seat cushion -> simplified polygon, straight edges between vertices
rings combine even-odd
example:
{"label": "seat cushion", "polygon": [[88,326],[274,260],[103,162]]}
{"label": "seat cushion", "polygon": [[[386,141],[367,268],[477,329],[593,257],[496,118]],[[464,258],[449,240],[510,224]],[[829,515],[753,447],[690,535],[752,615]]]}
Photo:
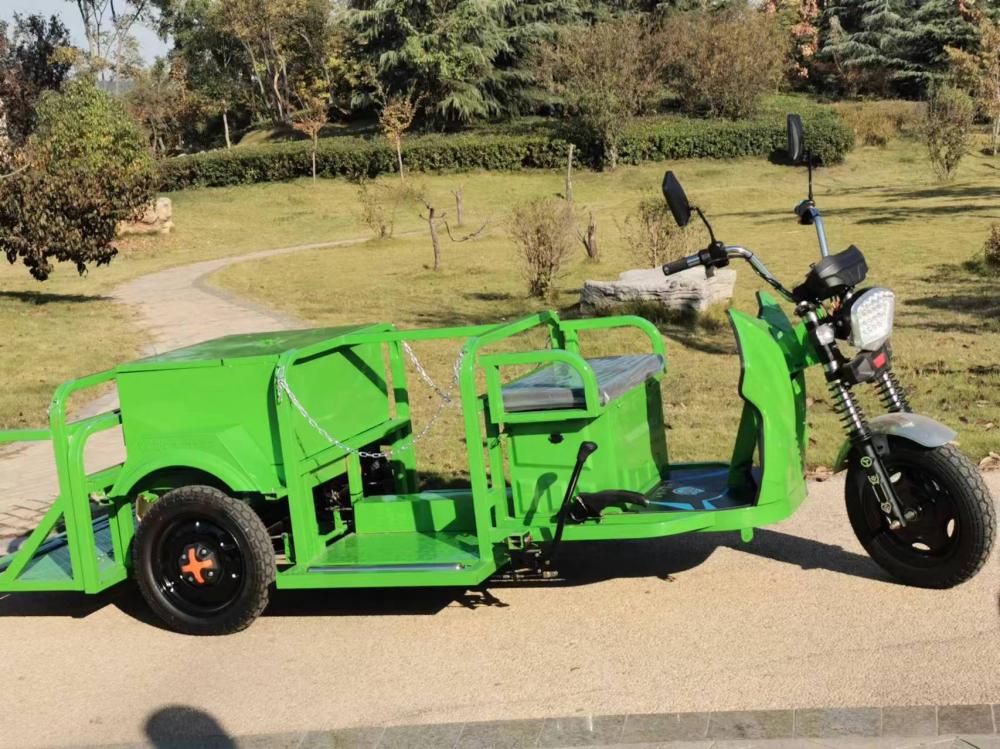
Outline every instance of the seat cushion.
{"label": "seat cushion", "polygon": [[[582,380],[579,374],[567,364],[553,363],[544,366],[504,386],[502,392],[504,409],[508,412],[518,412],[555,409],[582,408],[586,406]],[[595,373],[601,406],[606,404],[663,371],[664,363],[661,356],[653,354],[641,355],[628,355],[585,359]]]}

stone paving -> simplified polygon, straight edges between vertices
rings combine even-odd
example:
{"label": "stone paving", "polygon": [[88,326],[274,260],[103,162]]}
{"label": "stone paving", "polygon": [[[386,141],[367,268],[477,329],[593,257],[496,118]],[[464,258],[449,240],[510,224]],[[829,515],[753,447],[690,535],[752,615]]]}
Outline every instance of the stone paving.
{"label": "stone paving", "polygon": [[831,748],[909,749],[936,747],[962,749],[1000,749],[997,724],[1000,719],[1000,704],[805,709],[580,716],[540,719],[363,727],[325,731],[306,731],[236,737],[212,732],[217,726],[209,715],[193,709],[165,710],[147,724],[148,741],[119,747],[154,747],[158,749],[362,749],[515,749],[531,747],[601,747],[609,749],[809,749]]}
{"label": "stone paving", "polygon": [[[292,246],[206,261],[167,269],[147,275],[121,285],[113,292],[112,297],[132,310],[137,324],[148,334],[147,354],[152,355],[225,335],[290,328],[303,323],[210,286],[205,279],[228,265],[301,251],[357,244],[366,240],[354,239],[334,242]],[[33,529],[58,493],[53,456],[49,442],[27,444],[0,452],[0,555],[17,547],[18,540]],[[85,463],[89,472],[121,462],[125,452],[119,429],[97,434],[87,445]],[[74,413],[84,417],[117,408],[117,396],[112,392],[90,401]]]}

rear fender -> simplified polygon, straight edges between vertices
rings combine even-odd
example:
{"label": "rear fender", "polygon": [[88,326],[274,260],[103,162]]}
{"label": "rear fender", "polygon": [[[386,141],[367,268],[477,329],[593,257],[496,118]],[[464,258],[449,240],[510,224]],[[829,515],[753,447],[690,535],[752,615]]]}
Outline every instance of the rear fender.
{"label": "rear fender", "polygon": [[[869,420],[869,426],[874,434],[904,439],[926,448],[939,447],[952,441],[958,436],[955,431],[943,424],[927,416],[911,413],[887,413]],[[834,472],[846,469],[848,456],[852,447],[850,441],[845,441],[834,464]]]}

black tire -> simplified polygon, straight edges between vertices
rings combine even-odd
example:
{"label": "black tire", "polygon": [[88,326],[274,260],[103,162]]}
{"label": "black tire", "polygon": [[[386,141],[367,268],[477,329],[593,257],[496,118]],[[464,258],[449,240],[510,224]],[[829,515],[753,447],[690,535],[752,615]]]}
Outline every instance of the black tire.
{"label": "black tire", "polygon": [[925,448],[906,440],[889,438],[889,452],[884,461],[904,512],[911,509],[917,513],[904,529],[891,530],[855,453],[850,455],[845,492],[848,516],[856,536],[874,561],[900,581],[911,586],[942,589],[958,585],[973,577],[986,562],[995,540],[997,523],[995,506],[981,475],[968,459],[953,445]]}
{"label": "black tire", "polygon": [[275,576],[275,557],[267,530],[260,518],[249,505],[209,486],[185,486],[166,493],[151,506],[138,526],[133,545],[133,568],[140,590],[151,608],[171,630],[193,635],[219,635],[237,632],[246,628],[264,611]]}

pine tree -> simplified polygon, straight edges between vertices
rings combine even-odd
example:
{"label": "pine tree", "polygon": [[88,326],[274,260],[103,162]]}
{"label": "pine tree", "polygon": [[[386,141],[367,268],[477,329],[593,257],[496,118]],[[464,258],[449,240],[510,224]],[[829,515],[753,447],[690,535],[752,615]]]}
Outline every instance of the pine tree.
{"label": "pine tree", "polygon": [[[422,100],[425,118],[445,127],[517,112],[523,100],[522,95],[534,80],[522,64],[530,49],[554,36],[556,25],[579,18],[576,0],[356,0],[347,20],[354,32],[355,56],[375,72],[383,89],[391,93],[410,92]],[[366,104],[363,95],[354,103]]]}
{"label": "pine tree", "polygon": [[828,5],[821,22],[824,27],[824,45],[818,57],[843,71],[845,75],[855,74],[857,88],[865,92],[885,95],[892,92],[896,80],[911,74],[911,64],[907,57],[907,31],[912,10],[900,0],[851,0]]}

